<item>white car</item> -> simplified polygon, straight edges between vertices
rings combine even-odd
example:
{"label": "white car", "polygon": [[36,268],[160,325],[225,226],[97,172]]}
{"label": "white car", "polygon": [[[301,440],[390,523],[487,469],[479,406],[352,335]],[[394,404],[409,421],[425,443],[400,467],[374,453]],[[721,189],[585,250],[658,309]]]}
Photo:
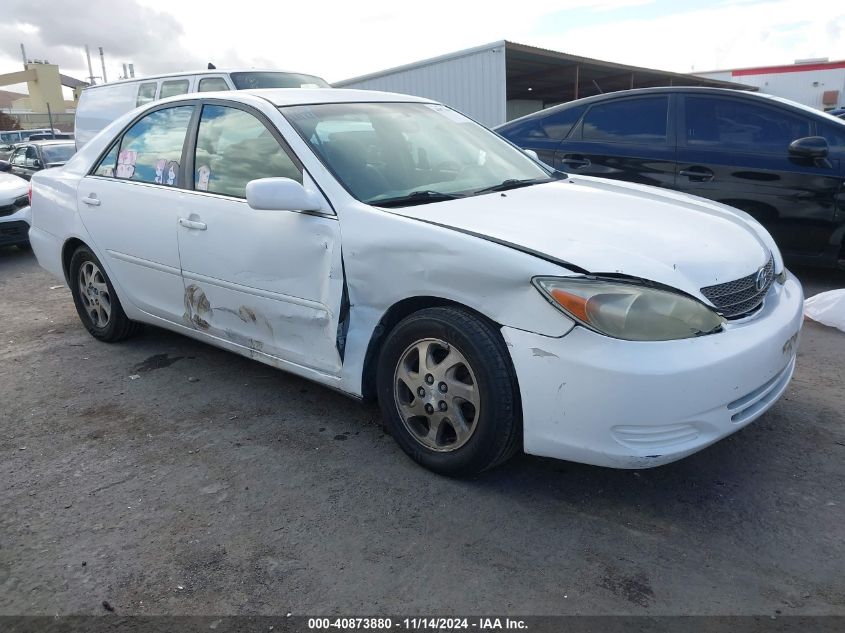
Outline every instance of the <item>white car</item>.
{"label": "white car", "polygon": [[651,187],[554,173],[498,136],[443,105],[417,97],[368,91],[287,89],[216,93],[167,99],[121,117],[60,168],[34,175],[32,244],[40,264],[69,284],[82,322],[96,339],[121,341],[146,323],[170,329],[302,376],[359,398],[378,397],[386,426],[408,455],[431,470],[452,475],[473,473],[503,462],[516,451],[612,467],[644,469],[682,458],[742,428],[774,404],[792,377],[802,314],[802,290],[768,233],[749,215],[715,203]]}
{"label": "white car", "polygon": [[29,248],[28,232],[30,227],[31,217],[28,194],[29,190],[29,184],[26,180],[10,173],[0,172],[0,246],[16,245],[20,248]]}

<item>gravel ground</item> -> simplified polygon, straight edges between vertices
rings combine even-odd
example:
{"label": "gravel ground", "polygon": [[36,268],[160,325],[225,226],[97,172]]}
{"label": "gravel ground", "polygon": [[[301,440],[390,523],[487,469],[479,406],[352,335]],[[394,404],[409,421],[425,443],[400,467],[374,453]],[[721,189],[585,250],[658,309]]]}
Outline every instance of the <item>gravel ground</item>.
{"label": "gravel ground", "polygon": [[[448,480],[419,469],[381,430],[377,409],[252,361],[158,329],[118,346],[98,343],[81,328],[67,289],[39,268],[30,253],[0,248],[0,614],[103,614],[103,600],[118,614],[440,613],[602,614],[845,614],[845,375],[845,334],[810,322],[805,325],[796,375],[785,397],[765,416],[737,434],[682,462],[647,471],[618,471],[524,456],[473,480]],[[808,294],[845,284],[845,273],[799,270]]]}

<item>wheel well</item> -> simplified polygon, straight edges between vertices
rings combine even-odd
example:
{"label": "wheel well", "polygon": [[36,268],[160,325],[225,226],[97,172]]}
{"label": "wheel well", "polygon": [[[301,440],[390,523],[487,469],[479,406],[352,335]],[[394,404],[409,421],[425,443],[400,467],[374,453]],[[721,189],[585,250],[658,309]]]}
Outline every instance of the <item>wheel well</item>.
{"label": "wheel well", "polygon": [[66,281],[70,284],[69,275],[69,266],[74,253],[80,246],[86,246],[84,242],[77,238],[70,238],[64,243],[61,256],[62,266]]}
{"label": "wheel well", "polygon": [[365,400],[370,401],[376,398],[376,378],[378,359],[382,344],[386,337],[398,323],[411,314],[427,308],[447,306],[462,308],[489,322],[497,328],[502,327],[493,320],[468,306],[454,301],[432,296],[420,296],[404,299],[392,305],[385,313],[373,331],[365,357],[362,378],[362,395]]}

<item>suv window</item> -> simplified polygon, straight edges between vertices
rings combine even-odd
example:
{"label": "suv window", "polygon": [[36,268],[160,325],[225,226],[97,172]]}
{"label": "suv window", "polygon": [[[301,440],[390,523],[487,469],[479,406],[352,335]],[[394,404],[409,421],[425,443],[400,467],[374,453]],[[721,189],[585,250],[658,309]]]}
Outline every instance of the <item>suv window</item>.
{"label": "suv window", "polygon": [[782,110],[734,99],[704,96],[687,96],[685,102],[685,132],[687,144],[691,146],[721,146],[742,148],[747,151],[780,153],[786,151],[793,140],[810,135],[810,123],[808,118]]}
{"label": "suv window", "polygon": [[549,115],[541,120],[541,125],[542,129],[546,136],[553,139],[563,140],[567,137],[573,127],[578,122],[585,109],[584,105],[580,107],[567,108]]}
{"label": "suv window", "polygon": [[667,143],[668,96],[663,96],[621,100],[598,104],[589,109],[583,121],[583,139],[588,140],[623,143]]}
{"label": "suv window", "polygon": [[182,80],[174,80],[162,82],[160,93],[160,98],[162,99],[168,97],[189,93],[189,79],[184,79]]}
{"label": "suv window", "polygon": [[11,164],[15,165],[24,166],[27,152],[27,148],[18,148],[12,158],[10,162]]}
{"label": "suv window", "polygon": [[25,166],[33,168],[37,166],[38,154],[36,148],[32,146],[28,146],[26,150],[25,159]]}
{"label": "suv window", "polygon": [[144,83],[139,86],[136,102],[136,107],[149,103],[155,100],[157,85],[154,81],[153,83]]}
{"label": "suv window", "polygon": [[229,86],[223,78],[219,77],[208,77],[200,80],[198,90],[198,92],[217,91],[225,91],[229,90]]}
{"label": "suv window", "polygon": [[[180,163],[184,142],[194,107],[189,105],[157,110],[145,116],[125,132],[121,141],[114,172],[116,178],[149,183],[179,186]],[[111,151],[103,161],[102,167],[111,155]]]}
{"label": "suv window", "polygon": [[270,177],[287,177],[302,183],[302,172],[265,126],[254,116],[241,110],[225,106],[204,105],[198,131],[194,169],[194,187],[198,190],[244,198],[246,185],[251,180]]}

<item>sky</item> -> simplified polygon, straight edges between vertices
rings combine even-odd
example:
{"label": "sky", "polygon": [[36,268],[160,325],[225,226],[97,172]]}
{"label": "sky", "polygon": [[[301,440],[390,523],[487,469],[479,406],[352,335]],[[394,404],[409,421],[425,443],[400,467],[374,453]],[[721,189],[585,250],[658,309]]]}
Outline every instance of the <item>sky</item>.
{"label": "sky", "polygon": [[537,0],[528,2],[433,0],[417,3],[394,0],[295,2],[240,0],[234,3],[192,0],[155,1],[147,0],[2,0],[3,18],[0,28],[0,73],[21,70],[20,42],[26,46],[27,57],[59,64],[63,73],[82,79],[89,77],[83,47],[90,45],[95,77],[102,75],[97,46],[105,48],[107,78],[119,79],[122,62],[134,62],[137,76],[202,68],[210,61],[219,67],[274,68],[316,74],[332,82],[502,39],[615,62],[681,72],[791,63],[806,58],[845,59],[845,4],[834,0]]}

